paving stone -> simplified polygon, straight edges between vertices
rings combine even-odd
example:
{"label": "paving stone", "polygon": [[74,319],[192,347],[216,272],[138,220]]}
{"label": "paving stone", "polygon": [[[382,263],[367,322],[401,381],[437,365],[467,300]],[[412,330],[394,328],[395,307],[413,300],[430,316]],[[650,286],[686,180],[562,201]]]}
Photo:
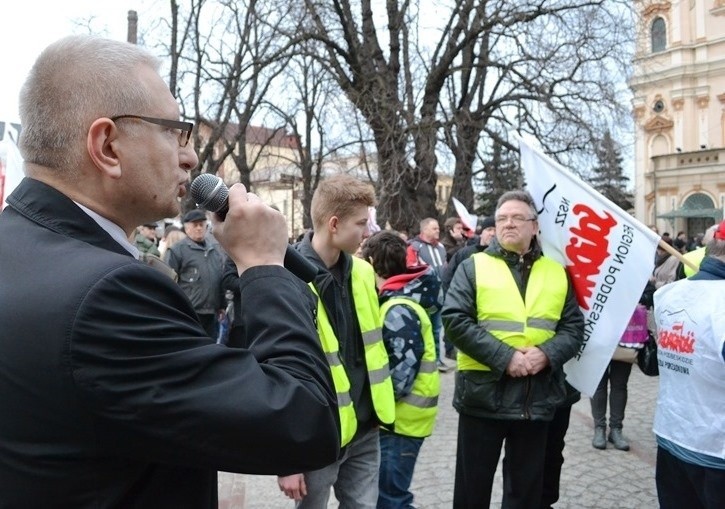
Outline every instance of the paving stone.
{"label": "paving stone", "polygon": [[[562,470],[559,502],[555,505],[555,509],[623,509],[628,508],[645,509],[658,507],[654,477],[656,446],[652,425],[658,385],[658,377],[645,377],[635,365],[628,384],[629,394],[623,430],[631,445],[630,452],[617,451],[609,444],[605,451],[595,450],[591,445],[593,422],[588,398],[582,398],[573,408],[564,453],[565,461]],[[422,509],[443,509],[452,507],[458,415],[451,405],[455,375],[451,372],[442,375],[439,417],[434,434],[425,441],[419,456],[412,486],[416,506]],[[278,489],[275,477],[219,473],[220,509],[290,509],[295,506]],[[500,507],[502,492],[500,463],[493,489],[491,507]],[[329,507],[338,507],[332,495]]]}

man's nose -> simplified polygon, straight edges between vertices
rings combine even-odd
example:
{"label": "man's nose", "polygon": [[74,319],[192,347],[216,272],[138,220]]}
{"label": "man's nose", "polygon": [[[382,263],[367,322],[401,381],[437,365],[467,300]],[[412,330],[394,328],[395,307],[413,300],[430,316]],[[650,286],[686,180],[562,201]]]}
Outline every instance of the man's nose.
{"label": "man's nose", "polygon": [[199,162],[198,156],[191,142],[184,147],[180,147],[181,154],[180,155],[180,164],[181,168],[188,172],[196,168]]}

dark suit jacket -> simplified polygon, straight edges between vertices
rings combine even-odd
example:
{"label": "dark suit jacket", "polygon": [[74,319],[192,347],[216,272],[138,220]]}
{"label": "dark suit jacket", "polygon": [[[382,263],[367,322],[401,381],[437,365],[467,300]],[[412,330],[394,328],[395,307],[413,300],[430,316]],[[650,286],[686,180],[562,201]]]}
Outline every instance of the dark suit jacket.
{"label": "dark suit jacket", "polygon": [[229,348],[216,344],[206,336],[186,296],[171,279],[132,257],[65,195],[38,181],[26,178],[8,199],[9,205],[0,216],[0,507],[185,507],[216,507],[216,470],[269,474],[282,474],[317,469],[336,460],[339,448],[339,424],[329,369],[318,341],[307,287],[281,267],[258,267],[245,271],[240,280],[241,297],[253,303],[242,316],[250,350]]}

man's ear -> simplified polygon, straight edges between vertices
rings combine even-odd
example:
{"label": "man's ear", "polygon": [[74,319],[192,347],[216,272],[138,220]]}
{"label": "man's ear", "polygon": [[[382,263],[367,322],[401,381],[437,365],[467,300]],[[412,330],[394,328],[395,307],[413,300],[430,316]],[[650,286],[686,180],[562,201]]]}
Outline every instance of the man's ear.
{"label": "man's ear", "polygon": [[333,215],[328,221],[328,229],[330,233],[336,233],[338,228],[339,223],[339,219],[338,217]]}
{"label": "man's ear", "polygon": [[121,175],[121,166],[119,157],[116,151],[116,145],[118,141],[118,130],[114,122],[107,118],[99,118],[92,123],[88,131],[87,138],[87,150],[90,158],[98,170],[100,172],[112,178],[119,178]]}

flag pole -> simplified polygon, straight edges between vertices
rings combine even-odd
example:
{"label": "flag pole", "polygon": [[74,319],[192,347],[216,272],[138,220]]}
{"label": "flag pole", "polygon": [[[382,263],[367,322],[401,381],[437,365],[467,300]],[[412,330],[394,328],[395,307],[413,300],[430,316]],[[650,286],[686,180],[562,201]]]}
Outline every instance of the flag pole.
{"label": "flag pole", "polygon": [[679,251],[675,249],[667,243],[662,240],[659,240],[658,247],[666,251],[677,258],[681,262],[686,265],[690,268],[695,272],[699,272],[699,267],[694,264],[694,263],[683,256]]}

